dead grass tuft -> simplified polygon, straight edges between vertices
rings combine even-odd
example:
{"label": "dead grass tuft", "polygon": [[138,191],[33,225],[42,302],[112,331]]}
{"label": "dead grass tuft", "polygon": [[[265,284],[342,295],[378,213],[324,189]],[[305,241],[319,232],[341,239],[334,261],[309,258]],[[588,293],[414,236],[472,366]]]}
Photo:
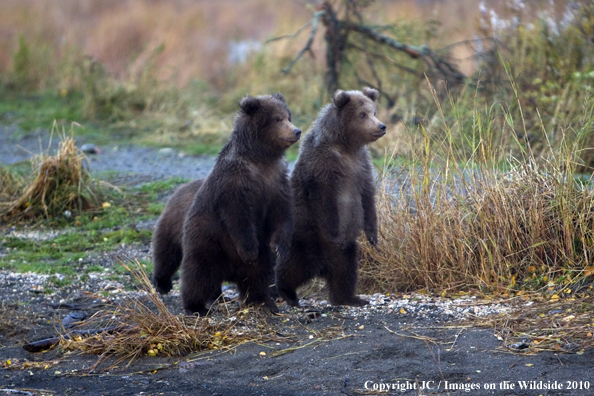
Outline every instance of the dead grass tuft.
{"label": "dead grass tuft", "polygon": [[[75,144],[74,138],[63,131],[56,155],[42,153],[32,158],[31,162],[33,167],[32,180],[27,184],[21,187],[14,177],[7,171],[2,180],[13,188],[8,193],[12,195],[18,192],[18,197],[11,201],[3,214],[5,219],[19,219],[46,218],[61,215],[66,211],[79,212],[97,207],[101,204],[102,193],[101,183],[92,177],[88,170],[84,167],[85,155]],[[58,128],[54,123],[54,129]]]}
{"label": "dead grass tuft", "polygon": [[128,270],[139,285],[143,296],[135,297],[126,293],[115,309],[100,311],[85,322],[85,327],[111,329],[88,337],[62,338],[61,343],[65,349],[100,355],[93,369],[110,357],[117,357],[113,367],[126,360],[130,362],[142,356],[181,356],[193,352],[208,350],[229,350],[247,342],[263,342],[278,339],[275,328],[267,324],[263,316],[251,309],[242,309],[221,319],[190,316],[170,312],[160,297],[154,290],[140,263],[136,262],[131,265],[121,264]]}

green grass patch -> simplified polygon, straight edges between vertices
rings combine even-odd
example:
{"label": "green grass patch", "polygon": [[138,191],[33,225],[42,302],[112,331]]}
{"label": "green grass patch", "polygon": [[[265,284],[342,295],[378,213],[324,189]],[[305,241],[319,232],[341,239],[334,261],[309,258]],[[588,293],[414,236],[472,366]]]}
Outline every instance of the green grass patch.
{"label": "green grass patch", "polygon": [[78,136],[89,136],[98,144],[106,144],[112,140],[111,136],[117,132],[121,135],[121,131],[109,128],[104,125],[83,120],[80,103],[82,98],[81,94],[73,93],[64,96],[54,90],[47,90],[24,94],[6,90],[8,91],[0,92],[0,122],[7,124],[17,124],[23,135],[40,128],[50,129],[55,121],[61,126],[67,127],[73,122],[77,122],[83,126],[76,131]]}
{"label": "green grass patch", "polygon": [[[5,256],[0,257],[0,269],[22,272],[30,271],[47,274],[81,275],[80,271],[84,269],[82,275],[92,272],[103,272],[103,267],[99,265],[84,265],[80,262],[91,253],[114,250],[124,244],[148,244],[152,236],[152,230],[138,230],[135,226],[137,222],[158,217],[166,204],[161,201],[162,196],[187,180],[182,178],[172,178],[172,179],[150,182],[134,188],[125,188],[119,193],[113,193],[105,206],[97,210],[70,217],[62,216],[42,220],[28,229],[42,231],[51,229],[64,230],[62,234],[50,239],[38,241],[32,239],[9,236],[0,236],[0,245],[8,250]],[[116,277],[123,275],[127,272],[118,265],[113,265]],[[152,271],[152,262],[143,261],[142,265],[148,271]],[[19,228],[19,223],[14,224]]]}

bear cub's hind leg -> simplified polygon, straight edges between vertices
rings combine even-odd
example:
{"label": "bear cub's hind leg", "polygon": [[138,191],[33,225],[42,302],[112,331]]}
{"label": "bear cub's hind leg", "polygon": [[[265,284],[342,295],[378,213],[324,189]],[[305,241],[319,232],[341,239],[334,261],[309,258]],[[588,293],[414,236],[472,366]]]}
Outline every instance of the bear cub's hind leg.
{"label": "bear cub's hind leg", "polygon": [[329,300],[332,305],[362,306],[368,303],[366,300],[361,298],[356,295],[357,281],[357,269],[358,245],[356,241],[350,243],[344,248],[336,247],[327,253],[327,258],[331,264],[328,268],[328,273],[327,277],[329,292]]}

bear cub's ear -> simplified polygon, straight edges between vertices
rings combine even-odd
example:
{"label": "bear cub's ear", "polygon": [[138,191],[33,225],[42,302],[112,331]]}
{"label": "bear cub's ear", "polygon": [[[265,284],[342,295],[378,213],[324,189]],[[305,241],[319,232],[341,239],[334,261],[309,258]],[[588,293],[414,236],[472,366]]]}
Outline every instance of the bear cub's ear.
{"label": "bear cub's ear", "polygon": [[342,90],[337,90],[334,95],[334,96],[333,100],[335,105],[339,108],[341,108],[345,105],[350,101],[350,95],[346,92]]}
{"label": "bear cub's ear", "polygon": [[259,109],[260,105],[260,100],[257,98],[248,95],[243,98],[239,103],[240,107],[245,114],[249,116],[250,115],[252,115]]}
{"label": "bear cub's ear", "polygon": [[272,94],[272,96],[273,98],[278,100],[284,103],[286,103],[286,100],[284,96],[279,92]]}
{"label": "bear cub's ear", "polygon": [[375,102],[376,101],[379,99],[379,95],[380,95],[378,90],[371,88],[364,88],[362,92],[363,92],[363,94]]}

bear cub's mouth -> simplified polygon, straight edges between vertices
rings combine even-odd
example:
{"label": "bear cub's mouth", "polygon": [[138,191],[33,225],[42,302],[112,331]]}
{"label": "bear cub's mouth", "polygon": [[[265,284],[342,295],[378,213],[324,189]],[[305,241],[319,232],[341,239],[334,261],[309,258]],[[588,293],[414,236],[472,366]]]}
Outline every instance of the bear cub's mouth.
{"label": "bear cub's mouth", "polygon": [[369,134],[376,138],[380,138],[384,136],[387,133],[384,131],[381,131],[377,132],[372,132]]}
{"label": "bear cub's mouth", "polygon": [[376,132],[370,132],[371,135],[377,138],[379,138],[385,135],[386,133],[386,127],[384,124],[380,124],[378,128],[379,130]]}

